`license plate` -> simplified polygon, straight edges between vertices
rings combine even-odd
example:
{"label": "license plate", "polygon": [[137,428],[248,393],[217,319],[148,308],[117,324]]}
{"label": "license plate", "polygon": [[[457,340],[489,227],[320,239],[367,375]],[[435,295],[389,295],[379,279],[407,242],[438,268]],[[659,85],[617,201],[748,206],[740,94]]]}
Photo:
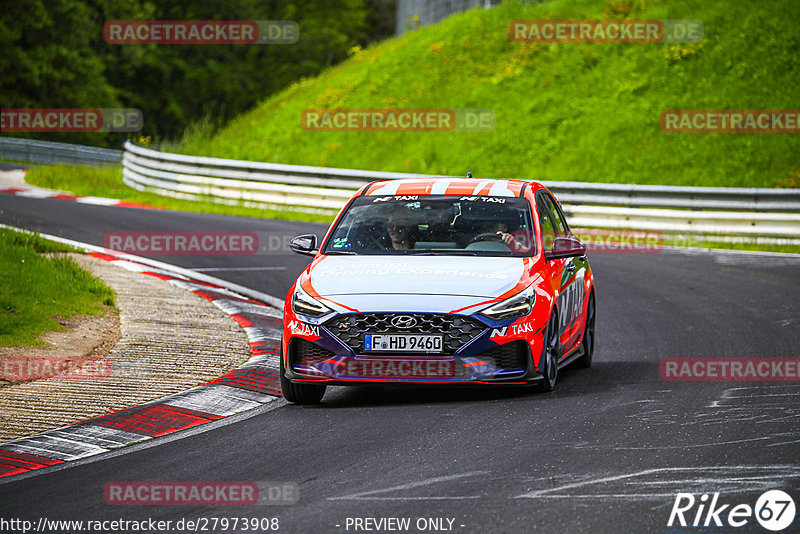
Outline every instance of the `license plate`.
{"label": "license plate", "polygon": [[412,352],[441,353],[443,346],[443,337],[439,335],[403,334],[365,334],[364,351],[369,352],[379,351],[382,352]]}

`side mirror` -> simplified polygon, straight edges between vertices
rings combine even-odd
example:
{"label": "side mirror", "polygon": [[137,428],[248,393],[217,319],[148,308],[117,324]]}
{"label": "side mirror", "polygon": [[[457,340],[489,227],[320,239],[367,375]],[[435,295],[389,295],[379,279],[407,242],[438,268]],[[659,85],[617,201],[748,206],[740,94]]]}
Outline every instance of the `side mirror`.
{"label": "side mirror", "polygon": [[293,238],[290,242],[290,247],[292,251],[300,254],[312,256],[316,255],[317,251],[317,236],[314,234],[305,234]]}
{"label": "side mirror", "polygon": [[551,251],[545,251],[545,261],[550,261],[554,259],[565,258],[586,255],[586,246],[580,240],[573,236],[568,236],[566,237],[558,237],[554,240]]}

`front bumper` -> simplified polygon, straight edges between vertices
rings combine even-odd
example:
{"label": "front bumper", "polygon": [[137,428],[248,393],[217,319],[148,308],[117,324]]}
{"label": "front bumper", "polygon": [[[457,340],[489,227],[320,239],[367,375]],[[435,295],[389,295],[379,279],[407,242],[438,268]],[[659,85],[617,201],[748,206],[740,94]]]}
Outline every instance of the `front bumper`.
{"label": "front bumper", "polygon": [[[527,324],[525,328],[490,324],[484,317],[448,315],[449,323],[440,330],[445,337],[446,354],[404,353],[367,354],[363,349],[363,331],[338,329],[331,324],[342,324],[355,316],[351,314],[338,314],[333,319],[327,318],[319,324],[306,323],[302,317],[286,317],[283,342],[284,376],[292,382],[343,385],[378,384],[451,385],[525,385],[539,382],[543,378],[536,366],[539,360],[532,355],[541,353],[541,332],[532,326],[530,316],[517,321],[513,324]],[[452,343],[453,320],[460,329],[455,334],[461,336],[462,344]],[[463,327],[465,322],[472,323],[476,328]],[[358,321],[351,321],[352,326],[357,326]],[[470,332],[466,338],[463,332]]]}

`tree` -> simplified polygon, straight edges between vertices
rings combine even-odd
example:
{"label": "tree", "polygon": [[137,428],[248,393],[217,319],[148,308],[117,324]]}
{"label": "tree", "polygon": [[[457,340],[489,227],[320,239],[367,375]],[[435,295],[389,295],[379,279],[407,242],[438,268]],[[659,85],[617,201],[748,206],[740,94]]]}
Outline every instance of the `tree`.
{"label": "tree", "polygon": [[[143,134],[160,139],[179,137],[188,126],[201,121],[220,124],[298,79],[314,75],[346,58],[348,50],[369,40],[366,0],[211,0],[204,2],[185,0],[15,0],[0,14],[0,45],[5,52],[0,58],[0,104],[4,107],[133,107],[142,110],[144,118]],[[300,40],[292,45],[176,45],[155,44],[115,45],[103,41],[103,25],[110,20],[295,20],[300,28]],[[78,143],[119,145],[125,134],[34,134],[39,137]]]}

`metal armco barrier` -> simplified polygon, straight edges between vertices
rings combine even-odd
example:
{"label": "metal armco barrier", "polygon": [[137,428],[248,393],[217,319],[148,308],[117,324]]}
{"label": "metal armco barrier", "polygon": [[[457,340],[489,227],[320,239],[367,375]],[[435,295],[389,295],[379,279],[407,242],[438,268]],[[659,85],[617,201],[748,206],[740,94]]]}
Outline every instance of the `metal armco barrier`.
{"label": "metal armco barrier", "polygon": [[[601,228],[632,229],[728,236],[776,237],[800,237],[800,189],[688,187],[570,182],[544,182],[561,200],[573,226],[577,228]],[[226,203],[244,202],[306,209],[339,210],[358,187],[375,180],[430,177],[425,175],[275,164],[165,153],[136,146],[127,142],[123,159],[123,180],[131,187],[184,198],[207,198]]]}
{"label": "metal armco barrier", "polygon": [[693,210],[704,209],[739,211],[788,211],[800,212],[800,189],[752,188],[667,186],[661,185],[644,185],[545,181],[545,185],[558,194],[560,202],[565,203],[644,207],[676,208]]}
{"label": "metal armco barrier", "polygon": [[647,230],[665,233],[712,234],[722,236],[780,237],[800,237],[800,213],[708,211],[628,208],[624,207],[577,205],[571,205],[564,203],[563,207],[571,227],[582,228],[605,228]]}
{"label": "metal armco barrier", "polygon": [[117,150],[70,144],[20,138],[0,137],[0,159],[4,159],[29,163],[90,165],[94,166],[115,165],[120,163],[123,155],[123,151]]}
{"label": "metal armco barrier", "polygon": [[351,196],[354,190],[376,179],[393,179],[426,176],[384,172],[378,172],[276,164],[173,154],[146,149],[126,142],[123,160],[123,178],[126,184],[137,189],[150,189],[160,193],[189,198],[214,198],[226,201],[240,201],[318,209],[339,210]]}
{"label": "metal armco barrier", "polygon": [[[180,198],[213,200],[221,203],[281,207],[310,211],[334,212],[340,209],[358,188],[372,181],[408,178],[430,178],[426,175],[277,164],[183,155],[152,150],[126,142],[124,151],[18,138],[0,137],[0,158],[35,163],[62,163],[88,165],[113,165],[123,161],[123,181],[132,188]],[[766,238],[800,238],[800,189],[693,187],[544,181],[562,203],[572,226],[579,228],[608,228],[725,236],[738,236]]]}

